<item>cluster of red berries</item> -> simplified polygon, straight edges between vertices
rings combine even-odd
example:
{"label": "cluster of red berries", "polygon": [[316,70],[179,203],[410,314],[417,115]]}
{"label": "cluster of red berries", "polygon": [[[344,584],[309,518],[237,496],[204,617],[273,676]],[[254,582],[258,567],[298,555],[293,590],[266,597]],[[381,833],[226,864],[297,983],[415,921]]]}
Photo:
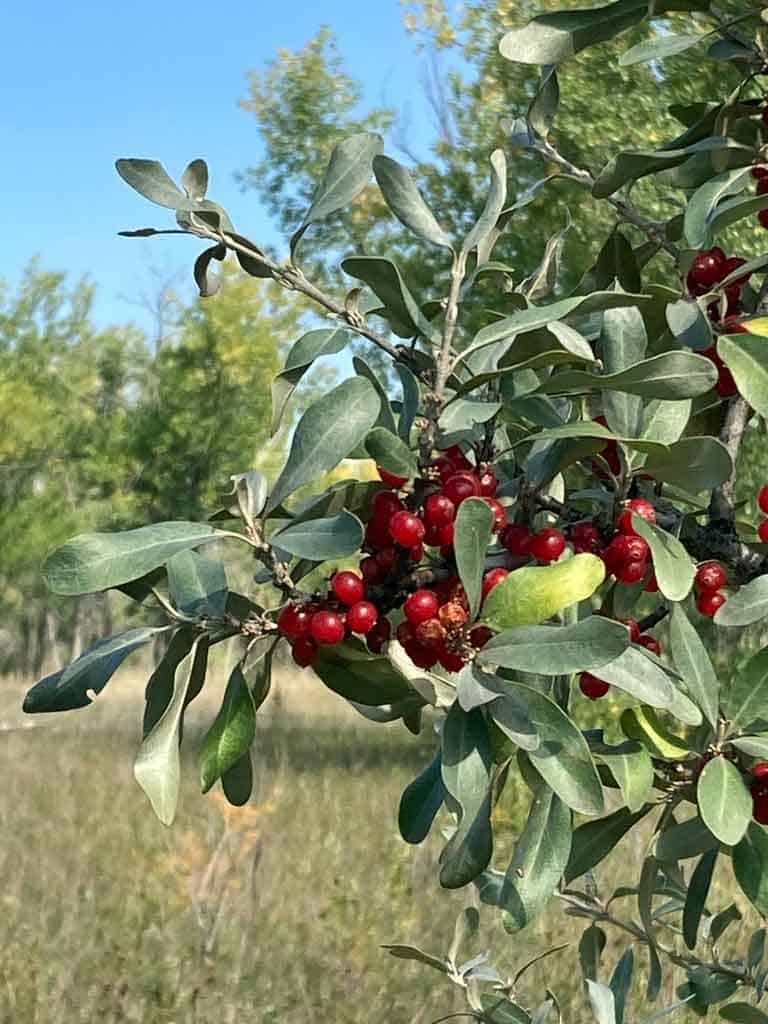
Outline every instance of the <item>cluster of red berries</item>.
{"label": "cluster of red berries", "polygon": [[722,564],[716,561],[708,561],[699,565],[694,578],[694,586],[697,596],[696,605],[699,612],[706,617],[712,618],[720,607],[726,602],[726,595],[722,593],[721,588],[727,585],[728,580],[726,571]]}
{"label": "cluster of red berries", "polygon": [[[757,501],[760,511],[768,518],[768,513],[768,484],[761,487],[757,495]],[[764,543],[768,543],[768,519],[764,518],[759,524],[757,530],[760,540]]]}
{"label": "cluster of red berries", "polygon": [[[747,262],[741,257],[727,257],[719,245],[698,254],[694,259],[688,272],[686,281],[690,293],[694,298],[705,294]],[[708,315],[713,322],[719,324],[725,333],[741,333],[746,330],[738,318],[742,311],[741,302],[742,287],[749,281],[748,272],[727,285],[724,290],[725,304],[724,315],[720,299],[710,303],[707,308]],[[737,389],[731,373],[722,361],[714,345],[699,353],[714,362],[719,373],[716,388],[721,397],[729,397],[735,394]],[[764,191],[768,191],[768,167],[766,170],[765,187]]]}
{"label": "cluster of red berries", "polygon": [[[589,672],[581,672],[579,679],[579,687],[583,695],[592,700],[596,700],[605,696],[610,691],[610,684]],[[631,642],[639,645],[657,656],[661,654],[661,647],[655,637],[648,633],[641,633],[639,623],[633,618],[620,619],[629,630]]]}
{"label": "cluster of red berries", "polygon": [[768,825],[768,762],[762,761],[754,764],[751,769],[752,780],[750,787],[753,803],[753,819],[761,825]]}
{"label": "cluster of red berries", "polygon": [[[468,605],[464,590],[457,577],[437,584],[432,588],[422,588],[410,594],[403,607],[405,617],[396,630],[397,639],[416,666],[425,669],[430,669],[438,663],[449,672],[459,672],[468,659],[492,637],[492,631],[483,625],[472,626],[469,622]],[[487,573],[483,585],[484,596],[506,575],[508,571],[501,569]]]}

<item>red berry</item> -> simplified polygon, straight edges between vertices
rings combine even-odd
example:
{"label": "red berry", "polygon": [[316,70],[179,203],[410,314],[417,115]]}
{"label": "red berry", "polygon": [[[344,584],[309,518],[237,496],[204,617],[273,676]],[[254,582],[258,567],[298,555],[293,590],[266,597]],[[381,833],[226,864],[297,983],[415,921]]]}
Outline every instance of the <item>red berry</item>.
{"label": "red berry", "polygon": [[485,573],[482,582],[482,597],[485,598],[490,593],[492,589],[504,580],[509,574],[509,570],[502,568],[494,568]]}
{"label": "red berry", "polygon": [[619,519],[618,528],[621,532],[627,535],[635,535],[635,531],[632,525],[632,512],[650,524],[655,524],[656,520],[655,508],[649,501],[644,498],[634,498],[627,502],[627,504]]}
{"label": "red berry", "polygon": [[497,533],[505,528],[507,524],[507,517],[506,510],[502,504],[494,498],[486,497],[484,500],[492,510],[494,518],[492,528],[494,533]]}
{"label": "red berry", "polygon": [[706,293],[712,285],[723,279],[722,266],[726,257],[719,247],[714,248],[700,253],[693,260],[686,279],[689,291],[693,295],[701,295]]}
{"label": "red berry", "polygon": [[431,494],[426,500],[424,504],[424,520],[427,527],[440,527],[451,523],[455,520],[456,508],[453,502],[444,494]]}
{"label": "red berry", "polygon": [[394,491],[386,490],[377,493],[373,499],[372,506],[373,518],[388,524],[393,515],[404,508],[403,502]]}
{"label": "red berry", "polygon": [[446,482],[443,488],[443,494],[452,501],[457,508],[464,500],[470,497],[475,497],[480,495],[480,486],[478,478],[474,474],[467,472],[459,472],[452,475]]}
{"label": "red berry", "polygon": [[480,495],[487,497],[493,497],[498,489],[498,479],[492,469],[488,468],[479,475]]}
{"label": "red berry", "polygon": [[410,550],[410,557],[413,562],[419,562],[423,559],[424,555],[424,544],[419,544],[414,546]]}
{"label": "red berry", "polygon": [[435,617],[440,606],[438,596],[430,589],[420,589],[409,595],[405,603],[404,608],[405,616],[411,624],[417,625]]}
{"label": "red berry", "polygon": [[630,617],[617,620],[629,628],[631,643],[638,643],[641,635],[639,625],[636,619]]}
{"label": "red berry", "polygon": [[725,596],[719,591],[706,591],[699,595],[696,603],[698,611],[704,616],[712,618],[720,607],[724,604],[726,600]]}
{"label": "red berry", "polygon": [[345,631],[345,624],[341,615],[333,611],[323,610],[315,613],[312,617],[310,624],[310,630],[312,638],[317,644],[328,645],[334,645],[339,643],[344,639]]}
{"label": "red berry", "polygon": [[566,544],[565,537],[560,530],[553,528],[544,528],[532,536],[530,543],[530,553],[538,560],[544,562],[551,562],[557,560],[565,549]]}
{"label": "red berry", "polygon": [[762,825],[768,824],[768,795],[764,796],[760,796],[753,799],[753,817],[756,822]]}
{"label": "red berry", "polygon": [[756,189],[756,195],[760,196],[768,193],[768,182],[765,177],[758,179],[758,183]]}
{"label": "red berry", "polygon": [[438,473],[441,483],[446,483],[448,479],[458,471],[458,468],[451,459],[444,456],[439,458],[433,463],[433,467]]}
{"label": "red berry", "polygon": [[652,573],[649,579],[644,587],[644,592],[655,593],[659,591],[659,587],[657,579],[655,573]]}
{"label": "red berry", "polygon": [[596,700],[604,696],[610,690],[610,685],[606,682],[588,672],[582,672],[579,679],[579,686],[582,693],[591,700]]}
{"label": "red berry", "polygon": [[757,498],[758,505],[761,511],[768,515],[768,484],[762,486],[758,493]]}
{"label": "red berry", "polygon": [[389,543],[382,547],[376,554],[375,559],[380,569],[385,573],[391,570],[396,564],[398,557],[397,550]]}
{"label": "red berry", "polygon": [[474,648],[479,649],[485,646],[494,635],[493,631],[488,627],[480,625],[475,627],[470,631],[469,638],[469,642]]}
{"label": "red berry", "polygon": [[723,586],[727,584],[727,574],[723,566],[718,561],[710,561],[701,564],[698,568],[694,580],[694,585],[698,592],[717,591]]}
{"label": "red berry", "polygon": [[627,584],[632,584],[640,582],[644,577],[647,570],[647,562],[644,560],[630,560],[619,567],[614,573],[618,581]]}
{"label": "red berry", "polygon": [[649,634],[641,634],[636,642],[655,655],[661,655],[661,648],[656,638]]}
{"label": "red berry", "polygon": [[600,531],[596,525],[592,522],[581,522],[575,524],[570,531],[570,539],[573,545],[574,549],[577,553],[586,552],[595,552],[600,548],[601,542],[601,536]]}
{"label": "red berry", "polygon": [[301,667],[306,667],[312,664],[318,652],[318,648],[315,642],[311,639],[307,637],[299,637],[293,641],[291,648],[292,656],[295,663]]}
{"label": "red berry", "polygon": [[402,477],[391,473],[379,466],[376,467],[380,479],[390,487],[396,488],[400,488],[408,481],[408,477]]}
{"label": "red berry", "polygon": [[288,603],[281,611],[277,620],[278,630],[286,637],[293,639],[305,637],[309,634],[310,628],[311,614],[303,607]]}
{"label": "red berry", "polygon": [[760,540],[764,543],[768,543],[768,519],[763,519],[760,523],[757,530]]}
{"label": "red berry", "polygon": [[619,565],[632,561],[644,561],[648,559],[650,552],[649,546],[644,539],[636,535],[621,534],[614,537],[606,550],[612,561]]}
{"label": "red berry", "polygon": [[759,164],[754,164],[751,168],[751,173],[754,178],[758,180],[765,178],[768,178],[768,166]]}
{"label": "red berry", "polygon": [[344,605],[351,606],[358,602],[362,601],[365,595],[365,589],[363,581],[354,572],[348,571],[342,571],[335,574],[331,580],[331,587],[334,594]]}
{"label": "red berry", "polygon": [[371,556],[366,556],[360,563],[359,567],[363,577],[368,582],[373,582],[378,579],[381,574],[381,570],[377,559]]}
{"label": "red berry", "polygon": [[768,774],[768,761],[758,761],[750,769],[752,776],[756,779],[765,778]]}
{"label": "red berry", "polygon": [[716,389],[719,395],[724,398],[731,397],[737,393],[737,387],[735,381],[730,371],[727,367],[721,366],[719,370],[718,380],[716,385]]}
{"label": "red berry", "polygon": [[449,548],[453,544],[455,533],[455,528],[454,523],[448,523],[440,528],[439,539],[440,546]]}
{"label": "red berry", "polygon": [[[746,263],[745,259],[738,257],[730,257],[725,260],[722,266],[722,271],[723,279],[728,276]],[[750,274],[748,273],[736,279],[730,284],[740,286],[748,282]],[[768,193],[768,180],[765,180],[765,187],[761,190]],[[758,193],[760,193],[762,182],[758,186]]]}
{"label": "red berry", "polygon": [[365,544],[372,549],[379,549],[391,544],[391,538],[388,523],[380,519],[373,518],[366,524],[365,537]]}
{"label": "red berry", "polygon": [[396,630],[396,639],[403,647],[414,640],[414,629],[410,622],[407,619],[400,622]]}
{"label": "red berry", "polygon": [[414,640],[405,645],[405,649],[412,662],[418,667],[424,669],[431,669],[438,661],[438,651],[425,647]]}
{"label": "red berry", "polygon": [[531,531],[526,526],[518,524],[510,524],[503,531],[500,538],[502,545],[512,554],[518,556],[526,556],[530,554]]}
{"label": "red berry", "polygon": [[347,614],[347,627],[354,632],[363,635],[367,634],[375,625],[378,619],[378,612],[375,605],[372,602],[361,600],[351,606]]}
{"label": "red berry", "polygon": [[451,600],[440,607],[438,613],[438,617],[441,623],[448,629],[457,629],[463,626],[467,622],[468,616],[467,611],[463,605],[457,600]]}
{"label": "red berry", "polygon": [[472,465],[461,448],[459,444],[454,444],[445,451],[445,455],[461,470],[465,469],[472,470]]}
{"label": "red berry", "polygon": [[379,654],[391,636],[391,623],[386,617],[382,617],[376,623],[371,630],[367,633],[366,642],[369,650],[373,653]]}
{"label": "red berry", "polygon": [[458,654],[447,649],[443,646],[438,653],[439,661],[442,667],[448,671],[454,673],[460,672],[464,666],[464,659]]}
{"label": "red berry", "polygon": [[763,209],[757,214],[758,221],[763,228],[768,228],[768,209]]}
{"label": "red berry", "polygon": [[417,546],[423,541],[425,534],[424,523],[414,514],[406,510],[402,510],[393,516],[389,525],[389,531],[393,539],[403,547],[410,548]]}

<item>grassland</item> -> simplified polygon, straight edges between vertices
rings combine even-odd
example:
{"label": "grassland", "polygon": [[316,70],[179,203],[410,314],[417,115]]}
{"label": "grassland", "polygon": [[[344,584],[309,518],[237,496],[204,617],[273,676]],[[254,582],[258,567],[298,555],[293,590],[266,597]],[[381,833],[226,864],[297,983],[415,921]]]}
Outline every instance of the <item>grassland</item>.
{"label": "grassland", "polygon": [[[177,824],[169,831],[156,822],[131,776],[141,705],[142,681],[123,673],[92,709],[40,722],[37,728],[2,733],[5,784],[0,792],[0,902],[0,1021],[5,1024],[74,1024],[78,1022],[164,1024],[305,1024],[422,1024],[465,1008],[460,994],[426,967],[393,959],[378,947],[385,942],[412,942],[436,953],[447,949],[456,913],[473,898],[472,892],[446,893],[435,882],[439,837],[414,850],[397,835],[395,815],[400,792],[426,761],[434,741],[429,733],[418,739],[394,727],[372,726],[318,691],[310,673],[286,681],[285,696],[263,718],[257,740],[258,787],[250,806],[232,810],[215,793],[203,798],[197,791],[193,749],[212,708],[201,703],[188,724],[184,798]],[[565,1022],[586,1021],[575,946],[583,925],[553,907],[530,933],[509,937],[489,909],[472,953],[490,949],[498,966],[508,971],[547,946],[571,940],[574,946],[531,971],[526,989],[532,999],[548,985],[560,996]],[[8,681],[2,688],[2,718],[20,722],[17,685]],[[501,845],[512,845],[516,808],[506,808],[509,830]],[[618,945],[606,951],[609,970],[620,952]],[[622,863],[642,853],[641,836]],[[662,998],[672,1003],[674,986],[667,983]],[[620,878],[615,860],[608,881]]]}

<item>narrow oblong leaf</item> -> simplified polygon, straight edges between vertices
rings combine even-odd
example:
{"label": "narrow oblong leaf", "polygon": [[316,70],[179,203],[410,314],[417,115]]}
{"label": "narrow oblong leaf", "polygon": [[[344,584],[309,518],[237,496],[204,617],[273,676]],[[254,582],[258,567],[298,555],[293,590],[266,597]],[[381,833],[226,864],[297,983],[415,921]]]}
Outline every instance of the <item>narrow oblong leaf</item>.
{"label": "narrow oblong leaf", "polygon": [[227,580],[224,565],[219,561],[205,557],[192,550],[180,551],[166,562],[168,577],[169,595],[174,606],[185,614],[194,615],[223,616],[226,608],[228,593]]}
{"label": "narrow oblong leaf", "polygon": [[768,1024],[768,1015],[757,1007],[749,1003],[743,1002],[733,1002],[719,1009],[719,1016],[726,1021],[734,1022],[734,1024]]}
{"label": "narrow oblong leaf", "polygon": [[370,382],[361,377],[355,377],[343,382],[310,406],[303,414],[294,433],[287,461],[275,484],[265,509],[266,514],[270,513],[297,489],[332,469],[362,441],[377,421],[380,407],[379,397]]}
{"label": "narrow oblong leaf", "polygon": [[[646,354],[647,338],[643,317],[637,307],[626,307],[606,311],[603,318],[603,326],[600,339],[600,349],[606,374],[610,375],[621,373],[642,360]],[[625,392],[608,390],[604,393],[603,400],[604,411],[609,427],[617,433],[632,437],[640,436],[642,426],[642,401],[639,396],[630,395]]]}
{"label": "narrow oblong leaf", "polygon": [[569,674],[573,672],[598,670],[618,658],[629,646],[629,632],[623,624],[598,616],[591,616],[571,626],[521,626],[506,630],[495,637],[478,653],[477,660],[480,665],[499,666],[518,671],[533,671],[548,675]]}
{"label": "narrow oblong leaf", "polygon": [[488,194],[484,208],[477,221],[462,243],[462,252],[468,254],[477,246],[479,262],[487,262],[490,255],[487,242],[492,233],[503,210],[506,199],[507,181],[507,169],[506,158],[503,150],[497,149],[490,156],[491,177]]}
{"label": "narrow oblong leaf", "polygon": [[631,812],[626,808],[622,808],[603,818],[581,824],[574,830],[570,856],[564,872],[564,880],[567,885],[595,867],[613,850],[627,832],[645,816],[652,808],[652,804],[646,804],[637,811]]}
{"label": "narrow oblong leaf", "polygon": [[438,222],[417,187],[410,172],[396,161],[384,155],[377,155],[373,160],[373,171],[379,186],[388,206],[402,224],[423,240],[440,247],[452,249],[452,243],[447,233]]}
{"label": "narrow oblong leaf", "polygon": [[180,781],[179,732],[197,649],[193,649],[188,659],[189,669],[176,674],[176,681],[172,698],[160,719],[142,742],[134,766],[134,775],[139,785],[148,797],[156,815],[162,823],[169,826],[173,822],[178,801]]}
{"label": "narrow oblong leaf", "polygon": [[220,777],[237,763],[249,750],[255,735],[256,711],[250,689],[240,667],[236,666],[230,676],[218,715],[203,738],[200,754],[200,781],[202,792],[206,793]]}
{"label": "narrow oblong leaf", "polygon": [[362,132],[348,137],[334,147],[327,168],[316,190],[311,204],[299,228],[290,241],[292,255],[301,237],[308,226],[345,207],[352,202],[370,181],[374,156],[382,151],[383,139],[375,133]]}
{"label": "narrow oblong leaf", "polygon": [[522,930],[541,913],[557,887],[568,859],[571,843],[571,812],[548,786],[542,782],[534,791],[526,824],[516,843],[512,859],[506,872],[499,903],[504,913],[504,928],[513,933]]}
{"label": "narrow oblong leaf", "polygon": [[700,708],[713,728],[717,727],[719,708],[719,682],[710,658],[698,632],[689,620],[682,605],[674,602],[671,607],[670,628],[670,641],[672,657],[676,667],[682,676],[689,694]]}
{"label": "narrow oblong leaf", "polygon": [[682,926],[683,938],[688,948],[692,950],[696,947],[700,922],[705,909],[715,865],[719,850],[716,848],[703,854],[690,879],[683,912]]}
{"label": "narrow oblong leaf", "polygon": [[692,493],[714,489],[729,479],[733,468],[732,459],[725,445],[717,438],[704,436],[702,437],[685,437],[669,446],[666,450],[655,450],[648,455],[643,466],[643,471],[658,480],[673,483]]}
{"label": "narrow oblong leaf", "polygon": [[691,590],[696,571],[696,567],[686,549],[676,537],[633,513],[632,522],[635,532],[647,542],[651,550],[654,571],[661,593],[671,601],[678,602],[683,600]]}
{"label": "narrow oblong leaf", "polygon": [[614,994],[610,987],[587,978],[587,989],[596,1024],[617,1024],[615,1009],[615,999]]}
{"label": "narrow oblong leaf", "polygon": [[752,818],[752,798],[739,769],[723,756],[716,756],[705,765],[697,783],[697,800],[701,817],[705,824],[717,839],[729,846],[734,846],[742,839]]}
{"label": "narrow oblong leaf", "polygon": [[634,645],[625,649],[619,657],[600,667],[599,673],[600,678],[652,707],[670,709],[674,701],[674,688],[669,677],[661,666],[649,658],[644,650]]}
{"label": "narrow oblong leaf", "polygon": [[744,894],[763,918],[768,917],[768,832],[753,821],[749,826],[746,835],[732,850],[732,860],[735,877]]}
{"label": "narrow oblong leaf", "polygon": [[634,967],[634,954],[631,947],[624,952],[617,964],[610,981],[610,988],[614,995],[615,1005],[616,1024],[623,1024],[626,1001],[632,979]]}
{"label": "narrow oblong leaf", "polygon": [[697,856],[717,847],[719,842],[700,817],[695,816],[682,822],[672,824],[659,835],[656,844],[656,856],[659,861],[666,862],[676,861]]}
{"label": "narrow oblong leaf", "polygon": [[297,340],[289,351],[283,368],[272,382],[272,417],[270,431],[273,436],[279,429],[283,414],[288,401],[301,379],[313,364],[315,360],[324,356],[337,354],[345,348],[349,341],[350,336],[348,332],[340,328],[331,328],[310,331]]}
{"label": "narrow oblong leaf", "polygon": [[713,388],[717,379],[717,372],[711,360],[691,352],[671,351],[643,360],[628,369],[615,374],[596,374],[581,370],[567,370],[551,375],[540,390],[547,394],[566,394],[594,390],[616,390],[643,397],[670,400],[690,398],[705,394]]}
{"label": "narrow oblong leaf", "polygon": [[157,161],[134,158],[121,158],[116,161],[116,169],[121,178],[145,198],[158,205],[175,210],[192,208],[189,200],[167,173],[162,164]]}
{"label": "narrow oblong leaf", "polygon": [[358,552],[363,544],[364,530],[358,517],[346,511],[342,511],[337,516],[306,520],[294,525],[289,525],[272,536],[271,541],[281,550],[300,558],[311,559],[315,561],[343,558]]}
{"label": "narrow oblong leaf", "polygon": [[690,49],[707,36],[702,34],[682,34],[670,35],[666,34],[649,40],[645,40],[626,50],[619,59],[619,66],[627,66],[672,56]]}
{"label": "narrow oblong leaf", "polygon": [[768,575],[762,575],[740,587],[736,592],[729,596],[728,600],[717,612],[714,620],[717,626],[724,627],[739,627],[749,625],[758,621],[768,615]]}
{"label": "narrow oblong leaf", "polygon": [[413,479],[417,472],[417,464],[415,454],[400,437],[378,425],[372,429],[365,439],[364,444],[366,451],[375,462],[390,473],[408,479]]}
{"label": "narrow oblong leaf", "polygon": [[454,542],[454,549],[458,574],[466,592],[469,605],[470,618],[475,619],[480,603],[486,553],[491,540],[494,520],[493,512],[488,503],[479,498],[469,498],[460,505],[455,521]]}
{"label": "narrow oblong leaf", "polygon": [[765,722],[768,717],[768,648],[764,648],[752,657],[742,669],[732,679],[731,684],[723,694],[723,706],[733,732],[748,732],[755,723]]}
{"label": "narrow oblong leaf", "polygon": [[439,752],[420,775],[408,785],[401,796],[398,814],[398,825],[401,836],[408,844],[420,844],[427,836],[436,815],[445,800],[445,792],[441,770],[441,756]]}
{"label": "narrow oblong leaf", "polygon": [[50,590],[65,597],[101,591],[141,578],[162,565],[177,552],[194,548],[224,535],[208,524],[170,521],[116,533],[92,533],[79,535],[55,550],[46,560],[43,567],[43,576]]}
{"label": "narrow oblong leaf", "polygon": [[227,800],[232,806],[240,807],[246,804],[250,798],[253,790],[253,769],[250,752],[246,752],[237,762],[224,772],[221,778],[222,789]]}
{"label": "narrow oblong leaf", "polygon": [[343,260],[341,265],[344,272],[368,285],[385,307],[385,311],[392,321],[393,330],[405,337],[421,336],[434,341],[438,337],[430,322],[422,312],[404,280],[396,264],[388,258],[373,257],[351,257]]}
{"label": "narrow oblong leaf", "polygon": [[718,204],[725,198],[742,190],[750,180],[750,167],[741,167],[726,171],[709,180],[698,188],[688,202],[684,220],[684,233],[689,246],[694,249],[702,249],[711,245],[712,235],[709,222]]}
{"label": "narrow oblong leaf", "polygon": [[718,339],[717,352],[732,374],[739,392],[759,415],[764,417],[768,416],[768,357],[766,353],[766,338],[746,333],[729,336],[725,334]]}
{"label": "narrow oblong leaf", "polygon": [[100,693],[125,659],[135,650],[145,645],[171,627],[150,627],[145,626],[131,629],[109,638],[100,640],[66,668],[46,677],[34,685],[26,694],[23,705],[24,712],[29,714],[70,710],[85,707],[92,703],[92,696]]}

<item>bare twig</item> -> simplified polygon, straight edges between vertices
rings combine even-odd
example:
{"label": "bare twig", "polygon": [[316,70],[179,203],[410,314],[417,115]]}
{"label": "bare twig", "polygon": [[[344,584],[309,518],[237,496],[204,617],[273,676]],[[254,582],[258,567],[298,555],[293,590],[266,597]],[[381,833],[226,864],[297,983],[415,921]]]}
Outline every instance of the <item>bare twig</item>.
{"label": "bare twig", "polygon": [[734,492],[736,480],[736,466],[739,449],[751,410],[745,399],[738,395],[730,401],[720,435],[720,440],[727,449],[733,464],[729,478],[713,492],[709,507],[709,514],[712,521],[721,521],[732,524],[734,517]]}

